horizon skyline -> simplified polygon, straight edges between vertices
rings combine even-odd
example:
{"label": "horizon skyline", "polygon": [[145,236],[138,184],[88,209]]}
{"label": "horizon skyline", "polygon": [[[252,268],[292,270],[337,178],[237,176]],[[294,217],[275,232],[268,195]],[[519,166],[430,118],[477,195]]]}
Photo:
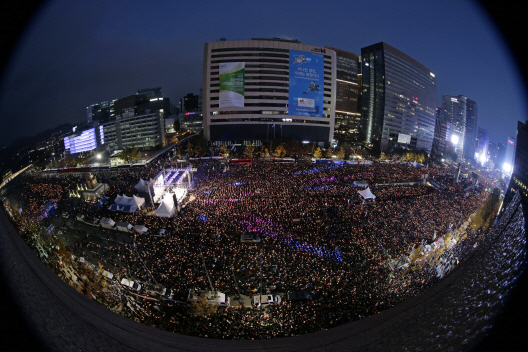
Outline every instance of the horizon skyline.
{"label": "horizon skyline", "polygon": [[[210,35],[220,19],[235,18],[245,23],[248,16],[239,17],[228,11],[240,3],[236,1],[204,9],[202,18],[212,20],[213,24],[202,23],[201,27],[178,36],[171,36],[169,32],[156,35],[156,26],[149,26],[150,20],[165,13],[164,8],[175,9],[174,4],[167,1],[155,2],[163,6],[155,8],[142,3],[124,8],[120,7],[121,1],[110,4],[100,2],[73,4],[63,0],[48,2],[26,29],[5,68],[0,105],[0,117],[4,126],[12,125],[18,133],[4,130],[0,142],[6,146],[19,137],[29,137],[65,122],[74,123],[86,121],[86,106],[134,94],[138,89],[161,86],[163,95],[176,103],[187,93],[197,94],[202,86],[203,43],[218,41]],[[258,9],[264,12],[253,24],[247,23],[247,32],[240,32],[237,25],[223,27],[222,36],[228,40],[275,37],[298,40],[305,44],[334,47],[358,54],[362,48],[382,41],[392,46],[421,63],[437,75],[437,106],[441,106],[441,95],[463,95],[476,102],[479,110],[477,126],[489,131],[491,143],[506,143],[508,137],[515,137],[517,121],[526,121],[524,96],[525,90],[520,77],[509,69],[516,64],[508,54],[498,60],[499,55],[481,55],[498,49],[509,51],[482,10],[472,1],[457,2],[459,11],[449,18],[450,3],[429,5],[405,1],[393,6],[382,1],[385,5],[381,20],[377,26],[380,32],[357,31],[352,37],[343,38],[338,26],[328,27],[328,34],[304,26],[303,22],[280,13],[276,22],[267,23],[264,18],[270,7],[255,5],[246,11]],[[438,19],[449,19],[450,23],[439,22],[440,29],[426,33],[415,32],[417,28],[430,24],[431,17]],[[476,42],[475,48],[465,48],[459,43],[449,41],[462,35],[472,35]],[[338,6],[333,0],[325,7],[314,1],[302,2],[327,13]],[[471,60],[449,60],[458,50],[467,57],[479,57],[481,62],[472,64]],[[364,4],[358,6],[358,12],[375,13],[376,9]],[[196,7],[188,2],[179,7],[181,13],[190,12]],[[33,119],[32,115],[41,115],[40,110],[49,112],[46,121]],[[403,14],[412,19],[403,24],[396,19]],[[431,37],[442,40],[436,46],[432,40],[419,41]],[[192,19],[180,19],[184,25],[192,23]],[[501,89],[497,89],[497,79],[501,77]],[[413,3],[413,9],[400,5]],[[169,25],[160,28],[175,31]],[[27,102],[27,96],[34,97],[34,101]],[[296,9],[295,3],[284,5]],[[136,23],[137,28],[123,26]],[[395,26],[395,31],[382,31]],[[62,109],[55,109],[59,102]],[[376,18],[372,16],[360,22]],[[72,28],[69,34],[64,28]],[[410,33],[417,38],[408,38]],[[170,59],[161,59],[163,54]],[[50,53],[49,46],[56,52]],[[224,13],[232,17],[223,17]]]}

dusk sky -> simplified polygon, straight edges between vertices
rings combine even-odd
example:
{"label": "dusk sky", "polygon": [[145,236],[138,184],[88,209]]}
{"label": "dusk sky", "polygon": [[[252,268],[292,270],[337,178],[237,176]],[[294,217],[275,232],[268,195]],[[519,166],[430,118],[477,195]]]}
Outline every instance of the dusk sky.
{"label": "dusk sky", "polygon": [[198,93],[201,87],[204,43],[225,38],[229,40],[274,37],[299,40],[305,44],[340,48],[360,55],[362,47],[383,41],[421,62],[435,74],[437,79],[437,105],[441,105],[441,95],[464,95],[478,103],[478,126],[489,130],[491,142],[506,142],[508,136],[516,136],[517,121],[527,120],[524,85],[511,53],[487,15],[472,1],[449,0],[437,1],[264,1],[77,1],[59,0],[48,2],[39,12],[18,42],[4,73],[0,94],[0,145],[5,145],[24,135],[30,136],[64,122],[74,123],[86,120],[86,107],[91,104],[130,95],[143,88],[162,87],[162,93],[174,103],[187,93]]}

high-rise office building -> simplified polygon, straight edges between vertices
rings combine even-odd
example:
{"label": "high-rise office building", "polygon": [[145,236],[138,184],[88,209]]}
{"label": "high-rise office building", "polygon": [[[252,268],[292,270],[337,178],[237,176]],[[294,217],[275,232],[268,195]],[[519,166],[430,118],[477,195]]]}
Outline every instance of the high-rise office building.
{"label": "high-rise office building", "polygon": [[115,119],[114,106],[114,100],[110,101],[105,101],[100,103],[92,104],[86,108],[87,114],[87,121],[90,123],[95,122],[104,123]]}
{"label": "high-rise office building", "polygon": [[433,146],[437,151],[443,154],[448,150],[451,145],[451,137],[454,132],[454,125],[444,120],[440,119],[436,119]]}
{"label": "high-rise office building", "polygon": [[339,132],[351,137],[357,137],[359,133],[359,127],[361,120],[361,114],[359,108],[359,97],[358,66],[359,60],[357,54],[352,53],[344,50],[330,47],[324,47],[336,51],[336,94],[335,117],[335,133]]}
{"label": "high-rise office building", "polygon": [[505,144],[502,143],[498,143],[497,147],[498,151],[497,155],[497,163],[496,168],[502,171],[505,160],[506,152],[506,148]]}
{"label": "high-rise office building", "polygon": [[525,123],[518,121],[517,138],[517,145],[515,149],[515,156],[513,164],[513,170],[508,189],[506,193],[502,209],[505,209],[515,194],[515,193],[519,192],[522,200],[525,204],[528,204],[528,121]]}
{"label": "high-rise office building", "polygon": [[484,129],[479,127],[476,140],[476,147],[475,158],[480,164],[485,165],[489,158],[489,136],[488,131]]}
{"label": "high-rise office building", "polygon": [[513,170],[515,154],[515,139],[512,137],[508,137],[508,141],[506,145],[506,151],[505,153],[503,166],[502,164],[500,168],[501,169],[508,175],[511,175]]}
{"label": "high-rise office building", "polygon": [[200,111],[200,97],[199,95],[195,95],[192,93],[188,93],[188,94],[180,99],[180,109],[181,113],[192,112]]}
{"label": "high-rise office building", "polygon": [[114,100],[114,109],[116,117],[122,117],[125,112],[133,112],[134,115],[140,115],[140,106],[149,103],[149,98],[145,95],[133,94],[135,95],[131,95]]}
{"label": "high-rise office building", "polygon": [[367,143],[371,143],[381,151],[389,151],[394,148],[420,149],[430,153],[434,137],[436,102],[436,81],[435,74],[425,66],[406,54],[385,43],[381,42],[361,49],[362,73],[362,107],[361,130]]}
{"label": "high-rise office building", "polygon": [[442,119],[454,125],[455,130],[451,138],[459,158],[463,157],[465,134],[466,136],[466,122],[467,106],[466,108],[467,97],[460,95],[458,96],[442,95]]}
{"label": "high-rise office building", "polygon": [[498,143],[496,143],[490,142],[488,148],[488,161],[492,162],[495,166],[495,168],[498,164],[498,152],[499,148],[498,147]]}
{"label": "high-rise office building", "polygon": [[477,125],[478,111],[476,102],[470,99],[466,99],[466,124],[464,142],[464,158],[467,160],[475,160],[476,144],[478,130]]}
{"label": "high-rise office building", "polygon": [[140,150],[150,150],[158,147],[162,147],[166,145],[165,132],[165,128],[164,121],[160,113],[154,113],[142,115],[134,115],[131,113],[124,113],[124,117],[117,117],[115,121],[109,122],[99,126],[103,131],[104,139],[104,143],[111,152],[134,147]]}
{"label": "high-rise office building", "polygon": [[303,44],[296,40],[274,38],[231,41],[222,41],[206,43],[204,48],[203,89],[203,116],[204,136],[207,140],[232,142],[267,141],[279,139],[330,143],[333,137],[334,127],[334,111],[336,96],[336,54],[334,50]]}

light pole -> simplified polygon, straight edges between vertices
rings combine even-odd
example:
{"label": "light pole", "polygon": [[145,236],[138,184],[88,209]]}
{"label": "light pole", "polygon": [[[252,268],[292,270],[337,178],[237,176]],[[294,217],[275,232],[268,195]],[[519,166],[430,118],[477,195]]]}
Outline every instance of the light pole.
{"label": "light pole", "polygon": [[259,305],[260,305],[259,309],[262,309],[262,265],[263,261],[262,257],[259,257],[258,260],[260,267],[260,294]]}

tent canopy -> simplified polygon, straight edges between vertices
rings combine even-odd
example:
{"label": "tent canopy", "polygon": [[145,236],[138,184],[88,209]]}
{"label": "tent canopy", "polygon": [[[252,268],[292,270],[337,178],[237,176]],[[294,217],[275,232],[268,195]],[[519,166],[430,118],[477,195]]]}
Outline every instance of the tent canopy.
{"label": "tent canopy", "polygon": [[376,197],[370,190],[370,188],[369,187],[364,190],[361,190],[357,192],[365,199],[375,199]]}
{"label": "tent canopy", "polygon": [[163,201],[158,208],[155,213],[157,216],[162,217],[169,217],[173,216],[174,212],[174,205],[168,202]]}
{"label": "tent canopy", "polygon": [[145,203],[145,199],[141,197],[138,197],[134,195],[131,197],[118,195],[115,199],[115,205],[116,203],[119,207],[128,206],[139,208],[141,208]]}
{"label": "tent canopy", "polygon": [[139,182],[136,184],[135,189],[139,191],[137,192],[146,192],[148,191],[148,187],[149,181],[146,181],[140,178]]}

